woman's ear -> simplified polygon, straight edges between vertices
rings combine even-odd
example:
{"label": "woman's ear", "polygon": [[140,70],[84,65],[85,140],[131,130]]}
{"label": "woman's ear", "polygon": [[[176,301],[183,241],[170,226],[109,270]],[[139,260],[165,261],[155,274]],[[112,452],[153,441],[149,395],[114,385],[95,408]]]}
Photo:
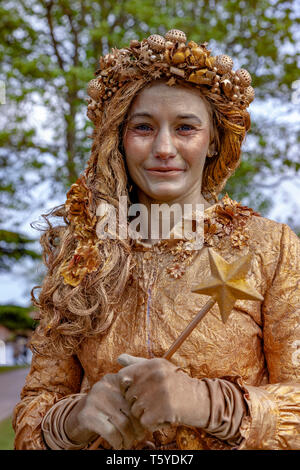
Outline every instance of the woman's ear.
{"label": "woman's ear", "polygon": [[208,149],[207,156],[209,158],[215,157],[219,153],[220,145],[220,137],[218,129],[215,118],[215,115],[211,114],[210,127],[211,125],[210,132],[210,141]]}
{"label": "woman's ear", "polygon": [[212,141],[209,146],[207,154],[208,159],[209,158],[211,158],[217,155],[217,151],[216,150],[214,141]]}

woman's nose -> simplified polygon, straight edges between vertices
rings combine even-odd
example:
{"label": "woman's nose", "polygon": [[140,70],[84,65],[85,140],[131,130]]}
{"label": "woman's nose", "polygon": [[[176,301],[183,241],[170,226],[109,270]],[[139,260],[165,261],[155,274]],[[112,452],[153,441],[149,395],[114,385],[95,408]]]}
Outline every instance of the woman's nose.
{"label": "woman's nose", "polygon": [[173,141],[171,133],[167,130],[161,130],[158,134],[155,140],[154,145],[154,157],[164,159],[176,157],[176,148]]}

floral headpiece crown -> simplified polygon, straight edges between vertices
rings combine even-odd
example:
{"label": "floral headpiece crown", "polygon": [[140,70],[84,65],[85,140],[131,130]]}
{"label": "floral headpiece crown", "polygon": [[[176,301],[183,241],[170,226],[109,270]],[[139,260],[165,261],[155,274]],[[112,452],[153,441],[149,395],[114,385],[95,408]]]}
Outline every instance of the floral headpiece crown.
{"label": "floral headpiece crown", "polygon": [[163,36],[154,34],[141,41],[131,40],[130,47],[120,49],[112,48],[112,52],[100,58],[100,67],[95,73],[96,77],[89,82],[87,90],[89,96],[87,116],[95,123],[100,115],[104,102],[110,99],[119,88],[123,86],[126,82],[145,78],[150,81],[161,78],[169,77],[168,85],[174,85],[177,78],[192,83],[197,87],[202,86],[208,87],[211,93],[216,95],[216,99],[224,101],[244,109],[254,100],[254,90],[251,85],[251,74],[243,68],[233,72],[233,60],[227,55],[211,56],[211,51],[207,49],[208,42],[199,44],[190,40],[186,46],[187,39],[186,34],[180,30],[172,29]]}

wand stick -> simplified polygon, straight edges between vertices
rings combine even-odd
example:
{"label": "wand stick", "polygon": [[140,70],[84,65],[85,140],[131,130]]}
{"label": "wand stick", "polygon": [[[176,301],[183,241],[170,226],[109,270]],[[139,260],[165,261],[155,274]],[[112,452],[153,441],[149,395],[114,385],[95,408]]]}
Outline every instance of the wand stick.
{"label": "wand stick", "polygon": [[195,317],[180,335],[175,341],[169,349],[162,357],[168,360],[169,360],[185,340],[190,334],[192,331],[209,311],[213,306],[216,302],[216,298],[212,297],[203,307]]}

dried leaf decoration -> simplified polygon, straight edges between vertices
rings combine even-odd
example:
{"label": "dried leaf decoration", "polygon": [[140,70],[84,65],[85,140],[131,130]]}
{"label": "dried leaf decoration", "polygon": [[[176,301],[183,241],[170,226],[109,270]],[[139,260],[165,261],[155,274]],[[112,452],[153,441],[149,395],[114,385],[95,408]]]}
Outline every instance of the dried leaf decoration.
{"label": "dried leaf decoration", "polygon": [[80,237],[84,238],[92,236],[95,236],[96,216],[92,214],[89,208],[91,206],[92,198],[92,194],[86,183],[85,176],[81,175],[71,187],[67,194],[67,199],[65,206],[67,213],[67,217],[69,221],[74,223],[74,229],[76,234]]}
{"label": "dried leaf decoration", "polygon": [[246,225],[251,215],[259,216],[261,215],[250,208],[242,205],[238,202],[233,200],[226,194],[215,207],[212,214],[204,219],[204,230],[205,244],[208,246],[212,246],[221,247],[222,241],[226,235],[229,236],[232,247],[241,249],[248,244],[249,237]]}
{"label": "dried leaf decoration", "polygon": [[81,175],[71,187],[67,194],[67,199],[65,206],[67,214],[67,218],[74,227],[75,238],[79,241],[71,259],[64,262],[59,270],[64,279],[64,283],[74,286],[78,286],[87,273],[93,272],[97,270],[101,262],[101,257],[98,247],[101,241],[96,234],[96,228],[97,218],[90,210],[92,199],[92,194],[86,183],[85,175]]}
{"label": "dried leaf decoration", "polygon": [[65,261],[60,268],[60,272],[64,279],[64,282],[73,286],[78,286],[86,274],[92,272],[97,271],[99,265],[101,261],[100,252],[99,254],[98,245],[94,245],[92,239],[88,240],[80,240],[73,256],[70,261]]}
{"label": "dried leaf decoration", "polygon": [[[258,216],[260,215],[247,206],[243,206],[238,202],[233,200],[226,194],[215,206],[212,211],[204,217],[204,242],[205,246],[212,246],[220,248],[229,239],[230,243],[233,248],[241,249],[248,244],[249,237],[246,225],[250,217],[254,215]],[[176,279],[181,278],[184,274],[188,265],[192,262],[193,256],[193,250],[187,249],[186,243],[181,239],[171,251],[173,258],[172,265],[167,268],[168,275]],[[163,252],[165,249],[163,242],[159,247]]]}

